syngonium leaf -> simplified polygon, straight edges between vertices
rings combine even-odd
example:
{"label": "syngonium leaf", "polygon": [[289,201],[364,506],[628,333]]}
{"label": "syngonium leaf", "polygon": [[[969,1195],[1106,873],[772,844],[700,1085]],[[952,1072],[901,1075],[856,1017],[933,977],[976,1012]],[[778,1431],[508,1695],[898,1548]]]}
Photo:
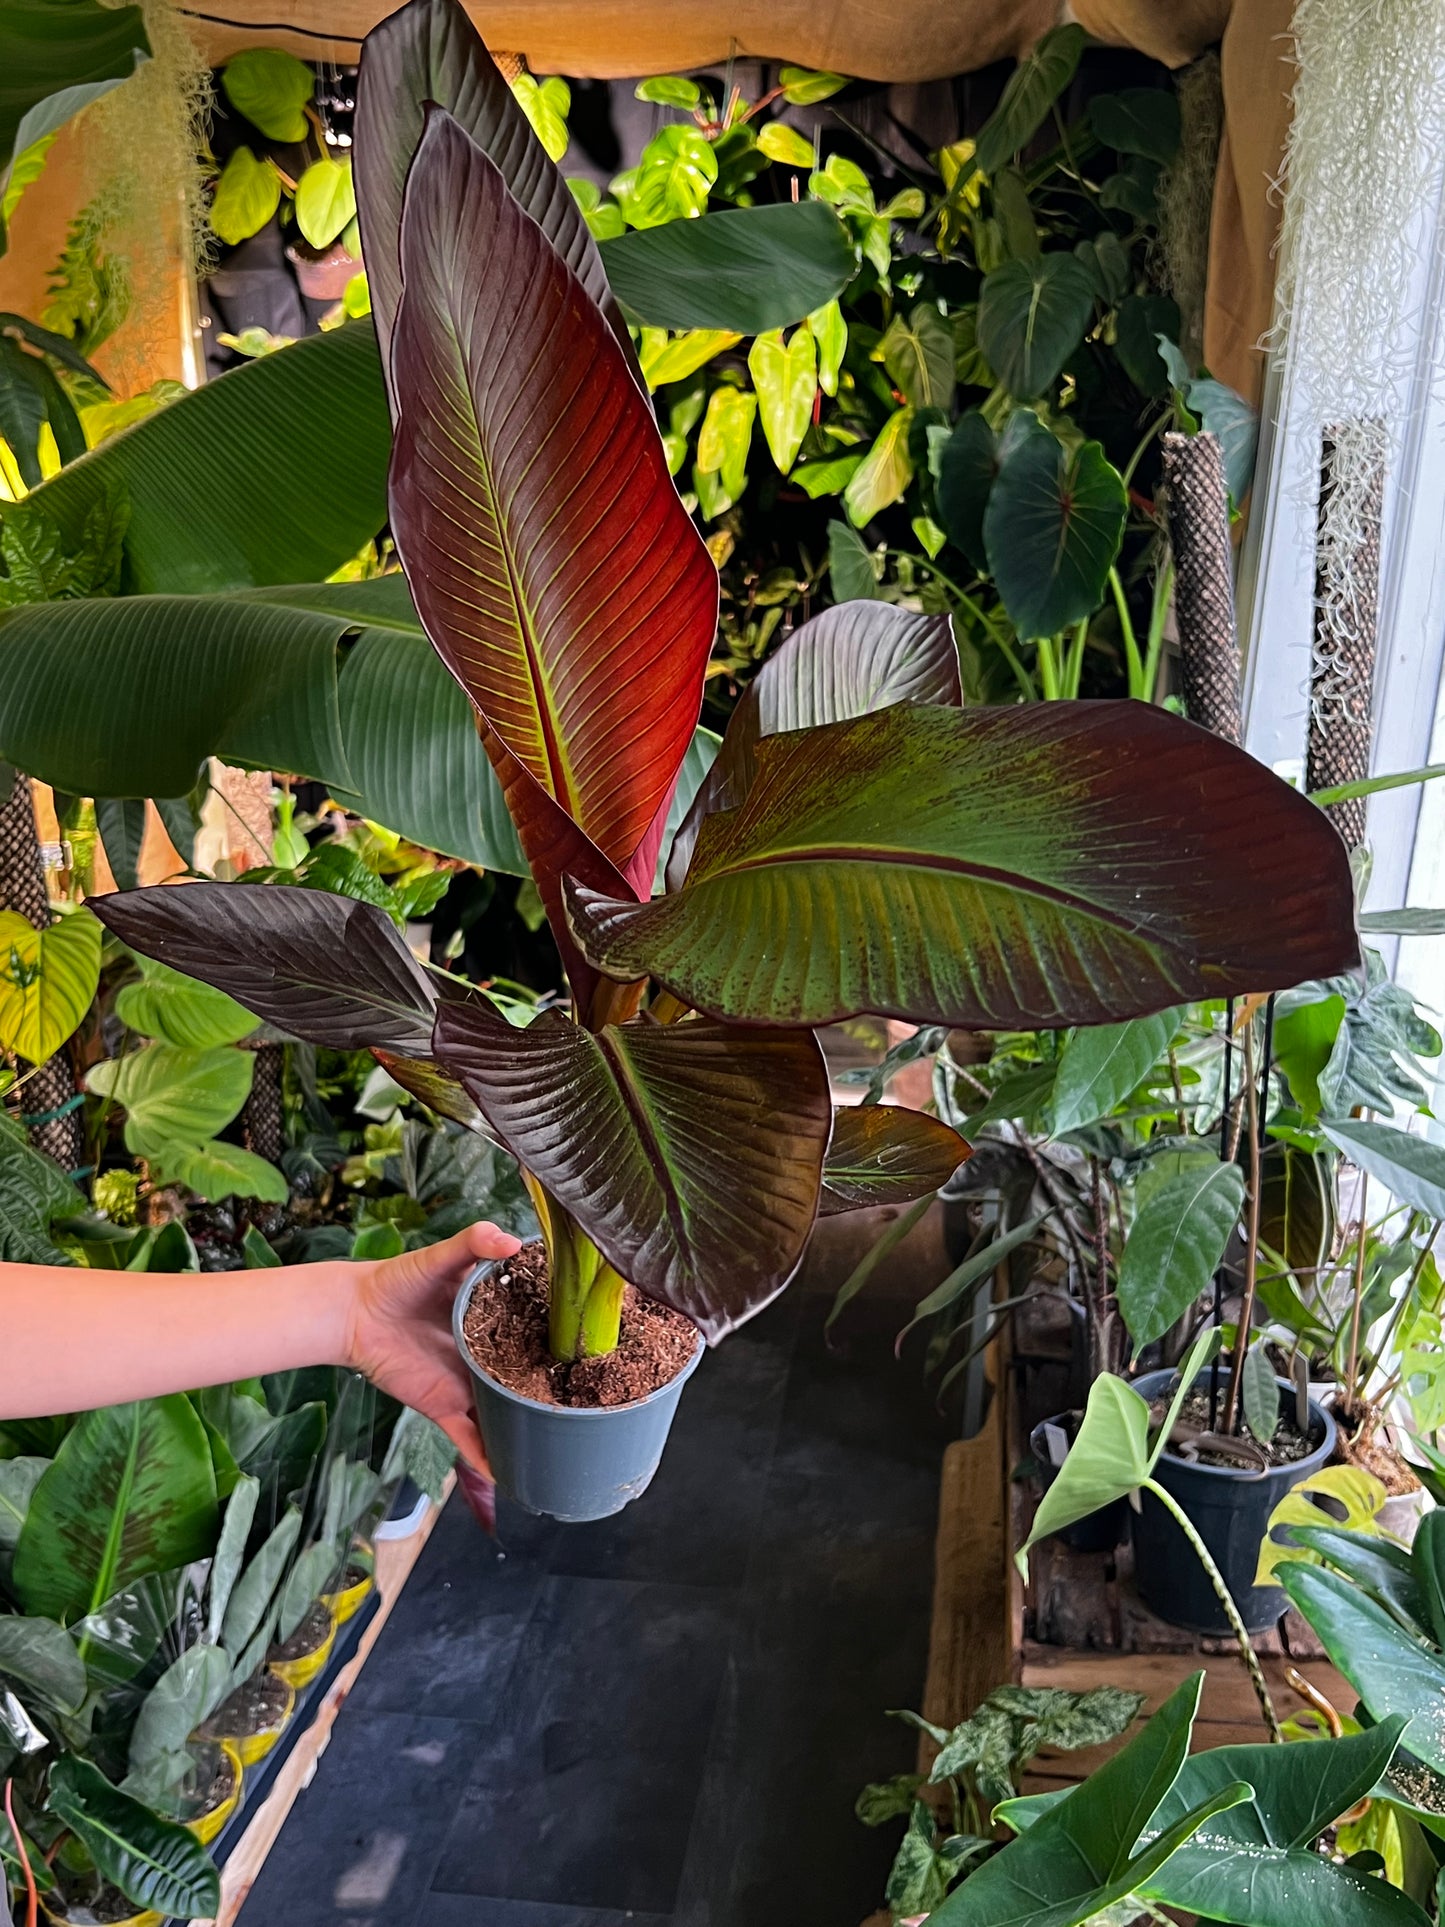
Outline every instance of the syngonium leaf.
{"label": "syngonium leaf", "polygon": [[181,1824],[164,1819],[142,1803],[112,1786],[94,1765],[77,1755],[63,1754],[50,1771],[50,1806],[84,1843],[100,1873],[138,1907],[188,1919],[215,1914],[219,1905],[219,1877],[214,1862],[195,1834]]}
{"label": "syngonium leaf", "polygon": [[157,887],[94,899],[92,907],[103,923],[131,948],[224,991],[262,1019],[309,1043],[340,1049],[383,1047],[401,1055],[428,1055],[437,993],[389,918],[374,905],[294,886],[199,883],[182,887]]}
{"label": "syngonium leaf", "polygon": [[[1296,982],[1318,957],[1354,958],[1353,896],[1344,848],[1326,818],[1246,754],[1148,704],[1055,702],[1012,710],[960,710],[904,704],[864,717],[762,739],[753,751],[758,775],[742,804],[705,820],[683,889],[644,905],[603,898],[582,883],[568,883],[569,912],[579,943],[596,966],[624,983],[650,973],[691,1006],[734,1021],[819,1024],[866,1011],[929,1022],[988,1028],[1056,1027],[1144,1014],[1183,1001]],[[818,930],[848,931],[848,942],[817,942]]]}
{"label": "syngonium leaf", "polygon": [[143,1157],[160,1156],[175,1146],[197,1145],[225,1127],[238,1114],[250,1091],[254,1067],[253,1054],[226,1047],[197,1051],[155,1042],[118,1058],[100,1061],[86,1075],[89,1089],[122,1105],[126,1113],[125,1138],[128,1149]]}
{"label": "syngonium leaf", "polygon": [[126,1584],[149,1573],[171,1570],[208,1555],[214,1546],[217,1512],[214,1467],[202,1423],[186,1398],[176,1395],[84,1412],[59,1446],[53,1462],[35,1488],[15,1552],[10,1584],[26,1611],[65,1620],[93,1611]]}
{"label": "syngonium leaf", "polygon": [[940,1188],[970,1153],[969,1144],[941,1120],[898,1105],[872,1104],[847,1106],[835,1109],[832,1133],[824,1165],[820,1214],[826,1216],[866,1206],[906,1203]]}
{"label": "syngonium leaf", "polygon": [[1020,414],[1018,428],[1009,438],[983,514],[982,531],[988,561],[1011,621],[1021,637],[1050,637],[1083,620],[1099,605],[1122,536],[1126,509],[1125,484],[1096,441],[1068,450],[1031,414]]}
{"label": "syngonium leaf", "polygon": [[404,190],[422,134],[425,102],[445,108],[499,169],[509,191],[560,254],[607,317],[630,365],[634,365],[630,338],[585,219],[565,180],[545,151],[459,0],[413,0],[377,25],[364,41],[358,79],[354,156],[356,187],[372,307],[384,363],[390,371],[390,343],[402,286],[400,237]]}
{"label": "syngonium leaf", "polygon": [[686,1313],[714,1341],[781,1291],[799,1262],[813,1224],[832,1119],[826,1071],[815,1038],[805,1030],[741,1030],[708,1021],[662,1025],[649,1018],[592,1032],[547,1011],[522,1031],[475,1006],[447,1006],[439,1013],[434,1050],[443,1066],[460,1079],[509,1148],[567,1210],[618,1272],[642,1291]]}
{"label": "syngonium leaf", "polygon": [[1076,1927],[1143,1888],[1201,1826],[1250,1797],[1249,1783],[1236,1780],[1214,1788],[1158,1831],[1149,1832],[1152,1817],[1183,1769],[1203,1680],[1200,1672],[1182,1684],[1135,1738],[1069,1794],[1050,1807],[1020,1837],[977,1869],[930,1914],[931,1927]]}
{"label": "syngonium leaf", "polygon": [[239,1041],[257,1029],[257,1019],[227,995],[150,958],[141,958],[141,981],[123,986],[115,1000],[116,1013],[124,1024],[141,1035],[182,1047],[204,1050]]}
{"label": "syngonium leaf", "polygon": [[758,740],[784,731],[808,729],[905,702],[958,706],[962,700],[958,656],[950,617],[926,616],[878,602],[852,601],[835,605],[801,626],[766,661],[734,711],[721,748],[672,843],[667,864],[667,887],[676,890],[683,880],[705,815],[739,805],[752,785]]}
{"label": "syngonium leaf", "polygon": [[818,390],[815,339],[807,327],[798,327],[785,344],[781,329],[758,335],[749,352],[748,366],[758,398],[760,417],[771,454],[780,472],[786,475],[793,466],[811,417],[813,402]]}
{"label": "syngonium leaf", "polygon": [[499,775],[544,903],[556,905],[558,840],[572,824],[635,889],[649,890],[668,803],[695,725],[718,606],[716,569],[674,488],[654,418],[601,314],[565,262],[511,197],[497,168],[447,114],[431,111],[409,180],[402,226],[403,291],[393,343],[398,419],[389,490],[392,526],[420,617],[439,652],[482,711],[486,749]]}

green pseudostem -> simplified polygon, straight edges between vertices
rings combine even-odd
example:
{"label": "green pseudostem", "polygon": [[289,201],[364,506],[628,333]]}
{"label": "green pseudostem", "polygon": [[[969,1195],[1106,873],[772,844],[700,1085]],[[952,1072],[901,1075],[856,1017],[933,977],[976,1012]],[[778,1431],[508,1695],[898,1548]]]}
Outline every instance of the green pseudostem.
{"label": "green pseudostem", "polygon": [[1147,1478],[1141,1483],[1168,1511],[1185,1535],[1204,1569],[1228,1619],[1250,1677],[1253,1688],[1266,1724],[1274,1741],[1283,1742],[1283,1735],[1267,1684],[1247,1630],[1225,1581],[1202,1539],[1185,1511],[1164,1486],[1152,1478]]}
{"label": "green pseudostem", "polygon": [[548,1241],[550,1280],[549,1340],[553,1356],[568,1361],[605,1355],[617,1346],[625,1282],[574,1222],[551,1201],[548,1219],[551,1235]]}

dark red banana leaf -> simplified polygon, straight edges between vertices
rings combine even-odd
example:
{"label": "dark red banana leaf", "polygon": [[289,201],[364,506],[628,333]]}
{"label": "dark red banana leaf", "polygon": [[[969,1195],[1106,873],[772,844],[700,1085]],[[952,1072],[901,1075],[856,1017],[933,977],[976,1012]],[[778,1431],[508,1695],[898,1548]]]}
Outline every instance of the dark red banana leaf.
{"label": "dark red banana leaf", "polygon": [[[695,724],[716,619],[717,581],[713,564],[672,484],[651,409],[632,380],[615,337],[581,283],[509,193],[498,169],[447,114],[431,109],[407,186],[401,242],[404,289],[392,341],[397,420],[390,485],[391,525],[422,622],[437,649],[507,749],[615,867],[627,873],[670,797]],[[534,875],[546,898],[544,868],[518,824]]]}
{"label": "dark red banana leaf", "polygon": [[667,888],[680,888],[705,815],[740,804],[752,780],[754,747],[760,738],[788,730],[813,727],[868,713],[901,702],[959,706],[962,699],[958,655],[948,615],[922,615],[877,601],[855,601],[834,606],[804,624],[764,664],[733,713],[720,752],[672,843],[667,866]]}
{"label": "dark red banana leaf", "polygon": [[1245,753],[1160,709],[1140,702],[1052,702],[1006,710],[962,710],[900,705],[871,716],[761,740],[754,783],[741,807],[705,820],[684,889],[646,904],[603,900],[581,883],[566,884],[569,916],[581,949],[598,968],[621,979],[651,974],[687,1004],[733,1022],[825,1024],[862,1011],[972,1028],[1043,1028],[1121,1020],[1192,999],[1267,990],[1352,969],[1359,960],[1349,863],[1340,838],[1317,808]]}
{"label": "dark red banana leaf", "polygon": [[432,980],[411,955],[394,924],[379,908],[352,899],[294,886],[206,882],[152,887],[88,899],[100,921],[131,948],[229,994],[259,1018],[308,1043],[338,1049],[383,1049],[403,1058],[429,1056],[437,993]]}
{"label": "dark red banana leaf", "polygon": [[807,1031],[743,1031],[701,1020],[663,1026],[646,1017],[591,1033],[554,1012],[545,1012],[523,1031],[474,1005],[441,1009],[433,1048],[444,1068],[461,1080],[506,1144],[584,1230],[618,1272],[644,1292],[687,1314],[714,1342],[776,1295],[793,1275],[814,1222],[832,1117],[826,1071],[816,1039]]}
{"label": "dark red banana leaf", "polygon": [[429,101],[446,109],[497,165],[512,195],[539,225],[607,317],[631,366],[636,367],[631,341],[586,222],[567,184],[542,146],[459,0],[413,0],[373,29],[363,44],[357,90],[353,167],[372,309],[389,383],[390,341],[401,291],[400,228],[405,181],[422,134],[424,104]]}
{"label": "dark red banana leaf", "polygon": [[937,1190],[971,1154],[971,1146],[957,1132],[937,1118],[901,1106],[880,1104],[838,1107],[835,1111],[833,1131],[824,1167],[820,1215],[828,1216],[867,1206],[906,1203]]}

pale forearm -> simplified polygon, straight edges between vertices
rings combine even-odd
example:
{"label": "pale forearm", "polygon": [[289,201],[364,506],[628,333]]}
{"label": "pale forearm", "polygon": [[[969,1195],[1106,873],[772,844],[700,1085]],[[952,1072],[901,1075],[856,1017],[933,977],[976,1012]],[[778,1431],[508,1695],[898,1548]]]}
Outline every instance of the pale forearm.
{"label": "pale forearm", "polygon": [[356,1286],[364,1266],[334,1262],[213,1274],[143,1274],[48,1266],[0,1265],[0,1420],[76,1411],[310,1365],[349,1363]]}

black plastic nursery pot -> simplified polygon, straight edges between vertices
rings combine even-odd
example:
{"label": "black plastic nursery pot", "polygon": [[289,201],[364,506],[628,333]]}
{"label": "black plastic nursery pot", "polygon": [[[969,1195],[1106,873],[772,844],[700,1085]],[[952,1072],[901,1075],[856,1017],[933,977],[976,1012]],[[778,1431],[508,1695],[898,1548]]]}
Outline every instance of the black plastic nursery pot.
{"label": "black plastic nursery pot", "polygon": [[704,1346],[700,1333],[691,1359],[671,1381],[646,1396],[627,1404],[603,1407],[564,1407],[530,1399],[502,1385],[481,1369],[466,1343],[462,1324],[474,1290],[489,1277],[497,1260],[477,1265],[459,1290],[453,1309],[453,1332],[459,1351],[472,1376],[477,1417],[499,1492],[528,1510],[566,1522],[586,1522],[613,1516],[645,1491],[658,1468],[684,1385],[700,1361]]}
{"label": "black plastic nursery pot", "polygon": [[[1259,1552],[1273,1510],[1290,1489],[1329,1461],[1335,1446],[1336,1424],[1325,1406],[1310,1399],[1310,1436],[1318,1441],[1304,1458],[1259,1474],[1244,1468],[1193,1463],[1163,1453],[1152,1476],[1178,1501],[1209,1550],[1249,1632],[1261,1632],[1276,1623],[1289,1604],[1281,1587],[1254,1585]],[[1133,1522],[1136,1586],[1144,1603],[1164,1620],[1197,1633],[1228,1635],[1232,1630],[1206,1572],[1178,1524],[1147,1490]],[[1175,1383],[1176,1372],[1166,1369],[1139,1376],[1133,1386],[1147,1401],[1162,1395]],[[1294,1386],[1280,1378],[1281,1397],[1293,1397]]]}
{"label": "black plastic nursery pot", "polygon": [[[1124,1536],[1129,1510],[1127,1499],[1120,1499],[1077,1520],[1051,1535],[1073,1551],[1095,1553],[1112,1550]],[[1057,1426],[1069,1433],[1078,1414],[1070,1413],[1040,1421],[1029,1435],[1029,1446],[1043,1490],[1047,1492],[1057,1477],[1060,1468],[1054,1465],[1049,1456],[1046,1431],[1049,1426]]]}

